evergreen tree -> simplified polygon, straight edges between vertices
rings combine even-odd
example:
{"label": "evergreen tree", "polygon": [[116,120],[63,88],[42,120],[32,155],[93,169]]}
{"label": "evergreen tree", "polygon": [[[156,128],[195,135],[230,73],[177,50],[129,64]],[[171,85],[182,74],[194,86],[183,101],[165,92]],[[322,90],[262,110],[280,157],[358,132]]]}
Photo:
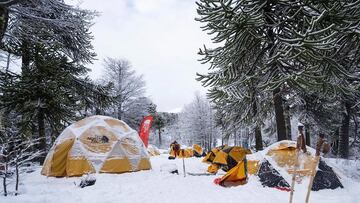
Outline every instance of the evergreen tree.
{"label": "evergreen tree", "polygon": [[60,0],[39,0],[35,1],[23,0],[13,1],[9,0],[4,6],[0,2],[0,7],[4,8],[6,23],[3,27],[5,34],[1,48],[18,55],[22,56],[22,70],[24,71],[30,65],[34,46],[41,45],[49,48],[61,55],[65,55],[73,61],[88,63],[92,61],[95,55],[91,44],[92,36],[89,29],[92,24],[92,19],[96,14],[95,12],[86,10],[71,6]]}
{"label": "evergreen tree", "polygon": [[[272,100],[277,127],[278,140],[286,139],[286,129],[283,106],[283,101],[288,99],[285,95],[286,89],[289,88],[298,94],[320,95],[324,98],[346,98],[345,101],[358,98],[358,88],[349,84],[359,80],[358,64],[358,52],[354,51],[350,54],[344,54],[351,50],[358,50],[358,44],[356,40],[359,35],[357,31],[359,19],[359,3],[346,1],[257,1],[239,0],[235,1],[227,0],[201,0],[197,3],[199,16],[197,20],[205,24],[203,29],[214,36],[212,41],[222,44],[215,49],[200,49],[200,54],[204,56],[203,63],[209,63],[212,71],[208,74],[200,75],[198,79],[213,90],[213,100],[217,99],[221,101],[231,97],[228,95],[240,95],[234,99],[229,99],[231,104],[244,97],[250,98],[253,90],[258,93],[272,95]],[[260,105],[259,112],[271,110]],[[344,124],[345,129],[348,122],[344,113]],[[263,116],[260,112],[257,117]],[[348,66],[351,60],[352,65]],[[251,106],[248,102],[246,106]]]}
{"label": "evergreen tree", "polygon": [[[47,141],[52,141],[47,133],[48,128],[52,136],[57,136],[64,126],[75,119],[76,114],[80,109],[81,105],[80,96],[85,92],[81,91],[90,83],[84,77],[88,70],[84,65],[92,60],[95,55],[91,43],[92,36],[89,31],[94,12],[72,7],[59,0],[51,0],[49,1],[21,1],[8,8],[10,15],[3,49],[17,56],[21,56],[22,64],[22,70],[21,75],[11,77],[10,82],[0,87],[5,96],[1,98],[0,107],[8,111],[14,111],[21,115],[19,122],[21,132],[26,135],[37,136],[41,141],[37,149],[46,150]],[[10,77],[6,70],[3,77]]]}
{"label": "evergreen tree", "polygon": [[[78,77],[87,72],[86,68],[67,61],[67,58],[48,55],[45,50],[41,50],[34,56],[34,61],[29,68],[30,72],[20,77],[12,83],[2,89],[6,96],[2,98],[1,108],[11,109],[21,114],[21,129],[23,133],[31,132],[35,126],[38,137],[42,139],[40,143],[39,149],[46,150],[46,143],[45,134],[46,122],[53,129],[59,132],[63,129],[58,127],[62,126],[74,120],[75,116],[75,112],[79,110],[77,103],[78,87],[75,83]],[[57,71],[53,71],[55,67]]]}

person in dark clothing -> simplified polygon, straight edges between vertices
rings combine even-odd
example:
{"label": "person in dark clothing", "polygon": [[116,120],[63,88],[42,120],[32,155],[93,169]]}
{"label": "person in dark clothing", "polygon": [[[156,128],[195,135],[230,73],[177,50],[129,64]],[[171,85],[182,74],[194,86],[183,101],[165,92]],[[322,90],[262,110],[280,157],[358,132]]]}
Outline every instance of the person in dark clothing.
{"label": "person in dark clothing", "polygon": [[302,150],[305,154],[307,151],[305,142],[304,129],[304,125],[301,123],[299,123],[298,126],[299,135],[297,139],[297,148],[298,150]]}
{"label": "person in dark clothing", "polygon": [[178,144],[175,140],[173,143],[171,143],[170,147],[174,152],[175,159],[179,154],[180,152],[180,144]]}

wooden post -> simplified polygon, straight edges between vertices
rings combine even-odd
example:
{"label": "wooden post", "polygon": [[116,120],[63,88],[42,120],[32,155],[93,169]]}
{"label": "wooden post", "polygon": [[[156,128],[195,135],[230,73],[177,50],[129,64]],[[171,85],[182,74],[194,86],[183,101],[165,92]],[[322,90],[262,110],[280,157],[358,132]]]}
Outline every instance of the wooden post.
{"label": "wooden post", "polygon": [[324,136],[324,134],[320,133],[319,136],[318,141],[316,147],[316,152],[314,162],[312,168],[311,175],[309,183],[306,197],[305,202],[306,203],[310,202],[309,201],[310,194],[313,184],[314,179],[316,174],[316,170],[319,162],[320,160],[320,153],[322,148],[325,143]]}
{"label": "wooden post", "polygon": [[298,126],[299,135],[297,139],[296,146],[296,150],[294,166],[293,174],[292,179],[291,187],[290,192],[290,196],[289,203],[292,203],[294,192],[295,183],[296,179],[296,175],[299,165],[299,156],[301,149],[305,154],[306,150],[306,147],[304,141],[305,141],[303,133],[304,128],[303,124],[299,123]]}
{"label": "wooden post", "polygon": [[298,164],[299,164],[298,160],[300,152],[299,153],[299,149],[296,149],[295,161],[293,173],[291,185],[290,192],[290,196],[289,203],[292,203],[294,191],[295,184],[296,178],[296,173],[298,169]]}
{"label": "wooden post", "polygon": [[308,187],[305,203],[308,203],[309,202],[309,198],[311,190],[313,184],[314,178],[316,174],[316,169],[318,165],[320,158],[320,156],[316,156],[314,160],[314,162],[311,174],[310,181]]}

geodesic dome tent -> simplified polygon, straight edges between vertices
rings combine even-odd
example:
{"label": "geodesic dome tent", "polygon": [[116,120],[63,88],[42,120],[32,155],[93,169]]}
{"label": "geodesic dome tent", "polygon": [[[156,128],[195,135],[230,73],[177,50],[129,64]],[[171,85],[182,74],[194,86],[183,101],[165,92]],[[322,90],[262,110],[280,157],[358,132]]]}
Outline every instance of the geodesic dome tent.
{"label": "geodesic dome tent", "polygon": [[68,176],[80,176],[87,173],[93,173],[97,172],[104,173],[119,173],[150,169],[151,167],[147,151],[137,132],[129,127],[127,124],[120,120],[105,116],[92,116],[81,120],[69,126],[59,135],[49,152],[44,163],[41,173],[42,175],[59,177]]}

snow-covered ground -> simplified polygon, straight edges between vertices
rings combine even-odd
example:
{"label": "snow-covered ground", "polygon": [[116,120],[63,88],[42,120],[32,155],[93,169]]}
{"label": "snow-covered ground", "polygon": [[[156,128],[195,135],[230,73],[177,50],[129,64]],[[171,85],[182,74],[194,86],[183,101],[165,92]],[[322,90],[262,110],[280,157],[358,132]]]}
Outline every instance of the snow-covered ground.
{"label": "snow-covered ground", "polygon": [[[0,197],[0,203],[9,202],[13,203],[20,202],[39,203],[64,202],[68,203],[75,202],[137,202],[142,203],[177,202],[181,203],[190,202],[245,202],[249,203],[276,202],[281,203],[288,202],[289,196],[289,192],[279,190],[271,188],[264,188],[258,180],[256,176],[252,176],[246,185],[228,188],[221,187],[213,183],[214,179],[221,176],[224,172],[215,176],[197,176],[183,175],[182,159],[172,160],[168,160],[166,154],[162,154],[156,157],[151,157],[152,170],[121,174],[95,174],[96,180],[95,185],[82,188],[76,186],[80,183],[80,178],[57,178],[47,177],[40,175],[40,166],[35,172],[25,175],[20,186],[21,194],[18,196]],[[332,159],[326,159],[330,165],[334,167],[337,173],[342,176],[341,179],[345,189],[325,190],[311,193],[310,202],[339,203],[356,203],[360,202],[360,180],[355,178],[359,177],[359,162],[351,161],[344,162]],[[201,162],[201,158],[189,158],[185,160],[186,172],[199,173],[204,173],[208,165]],[[294,202],[304,203],[306,193],[307,181],[303,181],[303,185],[296,185],[295,190]],[[174,167],[175,164],[180,174],[171,174],[166,170]]]}

